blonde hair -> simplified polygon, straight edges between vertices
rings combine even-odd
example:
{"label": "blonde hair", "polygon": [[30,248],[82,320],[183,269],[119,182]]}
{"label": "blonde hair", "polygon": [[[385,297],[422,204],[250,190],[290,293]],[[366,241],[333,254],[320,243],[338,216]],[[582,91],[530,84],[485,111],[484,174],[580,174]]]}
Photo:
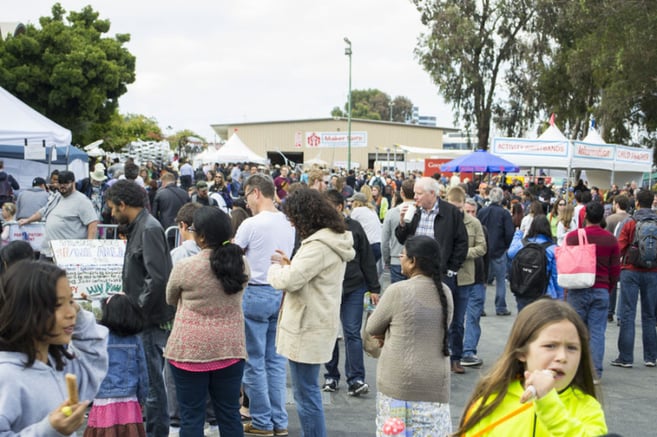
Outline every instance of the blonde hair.
{"label": "blonde hair", "polygon": [[368,184],[364,184],[360,189],[359,191],[364,194],[367,198],[368,203],[372,204],[374,201],[371,188]]}
{"label": "blonde hair", "polygon": [[16,204],[15,204],[11,202],[7,202],[3,204],[2,209],[11,217],[15,216],[17,209]]}

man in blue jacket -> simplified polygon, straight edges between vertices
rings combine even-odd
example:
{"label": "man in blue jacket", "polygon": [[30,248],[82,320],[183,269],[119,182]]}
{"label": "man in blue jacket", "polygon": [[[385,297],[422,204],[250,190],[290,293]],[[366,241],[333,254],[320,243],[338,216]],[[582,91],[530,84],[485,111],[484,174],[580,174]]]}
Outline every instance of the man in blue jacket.
{"label": "man in blue jacket", "polygon": [[513,240],[514,228],[510,213],[502,206],[504,195],[502,188],[496,187],[491,190],[489,197],[490,199],[490,205],[480,210],[477,216],[482,225],[486,227],[488,231],[488,248],[490,260],[489,271],[489,278],[495,278],[496,286],[495,306],[497,316],[506,316],[511,314],[506,303],[506,283],[507,261],[506,252]]}

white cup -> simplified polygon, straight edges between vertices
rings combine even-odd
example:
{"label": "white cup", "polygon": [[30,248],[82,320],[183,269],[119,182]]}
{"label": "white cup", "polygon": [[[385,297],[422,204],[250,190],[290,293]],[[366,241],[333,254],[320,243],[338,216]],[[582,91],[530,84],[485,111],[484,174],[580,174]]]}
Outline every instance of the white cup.
{"label": "white cup", "polygon": [[407,203],[407,208],[404,217],[404,222],[407,223],[411,223],[413,219],[416,209],[415,205],[411,203]]}

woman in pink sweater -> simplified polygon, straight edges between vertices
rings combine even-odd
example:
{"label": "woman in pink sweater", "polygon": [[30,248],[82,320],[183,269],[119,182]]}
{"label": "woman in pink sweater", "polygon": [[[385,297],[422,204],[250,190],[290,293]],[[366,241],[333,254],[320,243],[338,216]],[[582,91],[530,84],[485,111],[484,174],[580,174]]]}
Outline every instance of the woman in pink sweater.
{"label": "woman in pink sweater", "polygon": [[167,287],[167,303],[177,306],[173,328],[164,353],[169,362],[175,383],[181,418],[181,437],[203,435],[206,397],[209,391],[221,435],[242,437],[243,431],[239,410],[240,387],[246,355],[242,294],[248,279],[248,271],[239,246],[230,243],[232,228],[229,216],[216,208],[204,206],[194,213],[193,224],[188,230],[194,233],[196,242],[201,249],[199,254],[178,262],[172,270]]}

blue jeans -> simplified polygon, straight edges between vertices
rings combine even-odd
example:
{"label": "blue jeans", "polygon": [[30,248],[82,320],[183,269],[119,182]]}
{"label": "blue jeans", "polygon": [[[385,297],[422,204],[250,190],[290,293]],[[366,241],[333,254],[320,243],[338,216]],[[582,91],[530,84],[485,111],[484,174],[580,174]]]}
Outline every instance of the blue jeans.
{"label": "blue jeans", "polygon": [[148,437],[168,437],[169,431],[169,420],[167,398],[163,374],[163,370],[165,363],[163,355],[163,351],[171,331],[161,329],[155,326],[151,326],[144,329],[140,335],[143,343],[149,379],[149,388],[144,410],[145,416],[146,433]]}
{"label": "blue jeans", "polygon": [[171,371],[174,377],[181,418],[180,437],[196,437],[204,435],[205,411],[207,396],[209,391],[221,435],[243,437],[243,427],[240,414],[240,389],[244,367],[244,361],[240,360],[239,362],[223,369],[204,372],[193,372],[180,369],[170,364]]}
{"label": "blue jeans", "polygon": [[655,313],[657,305],[657,272],[638,272],[627,270],[621,270],[620,306],[619,308],[620,328],[618,341],[619,359],[625,363],[633,363],[633,356],[635,333],[635,322],[638,296],[641,300],[641,312],[642,334],[644,361],[656,362],[657,358],[657,333],[655,325]]}
{"label": "blue jeans", "polygon": [[318,380],[320,364],[313,364],[299,363],[289,359],[290,372],[295,402],[301,426],[302,437],[326,437],[326,428],[321,393]]}
{"label": "blue jeans", "polygon": [[463,357],[474,356],[477,354],[477,345],[481,335],[480,318],[484,308],[486,288],[484,283],[472,285],[469,291],[469,295],[465,318],[466,320],[465,331],[463,345]]}
{"label": "blue jeans", "polygon": [[456,291],[453,295],[454,309],[452,322],[450,324],[448,333],[451,358],[452,361],[460,361],[463,353],[464,331],[464,320],[468,304],[469,296],[474,285],[460,286],[456,287]]}
{"label": "blue jeans", "polygon": [[587,288],[585,289],[569,289],[567,297],[568,303],[572,305],[587,326],[589,333],[589,343],[594,367],[597,373],[598,378],[602,376],[605,345],[605,335],[609,306],[609,290],[605,288]]}
{"label": "blue jeans", "polygon": [[496,313],[508,311],[506,300],[506,282],[507,260],[506,252],[500,257],[495,259],[491,258],[489,266],[489,280],[493,278],[495,279],[496,290],[495,301]]}
{"label": "blue jeans", "polygon": [[[361,329],[363,317],[363,300],[366,289],[359,290],[343,295],[340,308],[340,316],[343,330],[345,345],[345,371],[347,383],[350,385],[358,380],[365,381],[365,371],[363,359],[363,348],[361,334]],[[336,341],[333,352],[332,358],[325,366],[326,370],[325,377],[339,381],[340,377],[339,366],[339,351],[338,342]]]}
{"label": "blue jeans", "polygon": [[393,283],[408,279],[405,275],[402,274],[402,272],[401,265],[390,265],[390,283]]}
{"label": "blue jeans", "polygon": [[531,303],[539,299],[537,298],[539,297],[531,297],[529,298],[516,295],[515,296],[517,308],[518,313],[525,307]]}
{"label": "blue jeans", "polygon": [[285,407],[286,395],[286,358],[276,353],[275,342],[279,311],[283,293],[270,286],[247,286],[243,296],[243,308],[245,320],[246,344],[248,359],[245,366],[243,383],[245,391],[249,399],[249,407],[254,427],[261,430],[288,429],[288,415]]}

